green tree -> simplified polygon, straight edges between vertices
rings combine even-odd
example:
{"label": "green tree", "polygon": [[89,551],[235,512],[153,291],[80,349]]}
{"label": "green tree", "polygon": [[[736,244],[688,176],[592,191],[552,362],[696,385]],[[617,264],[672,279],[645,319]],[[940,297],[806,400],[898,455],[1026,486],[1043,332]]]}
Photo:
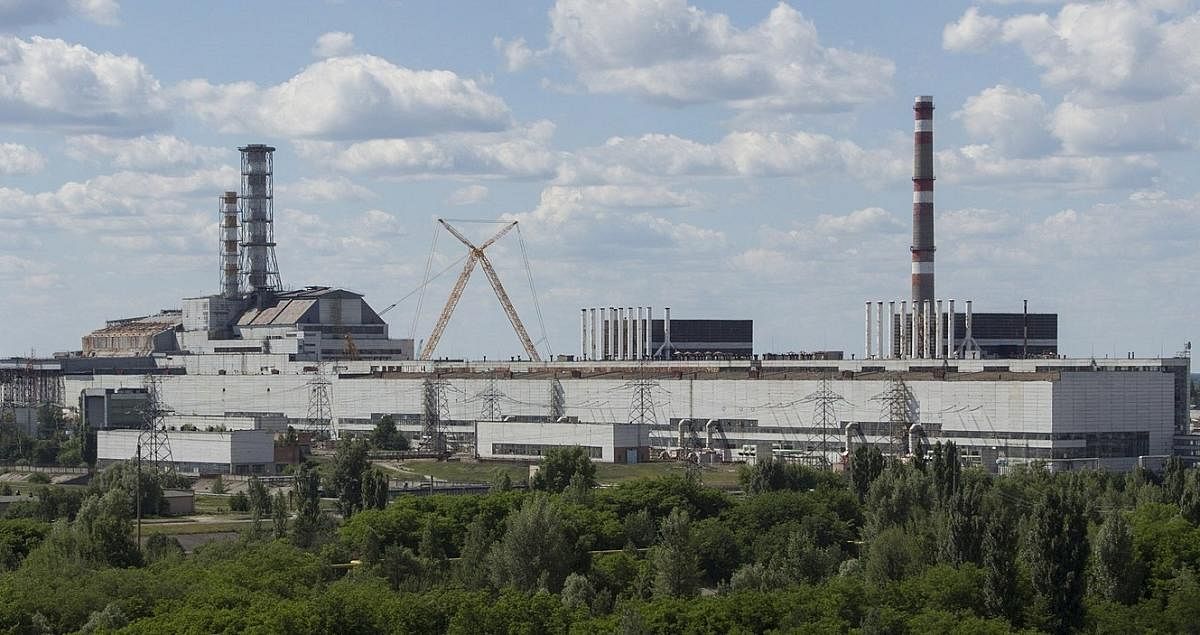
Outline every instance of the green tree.
{"label": "green tree", "polygon": [[272,514],[273,534],[276,539],[284,538],[287,534],[288,522],[288,503],[287,498],[282,491],[278,491],[275,495],[271,506]]}
{"label": "green tree", "polygon": [[218,473],[214,478],[211,484],[210,488],[211,494],[222,495],[226,493],[226,487],[222,476]]}
{"label": "green tree", "polygon": [[901,527],[889,527],[878,533],[870,543],[865,571],[867,579],[878,585],[899,580],[911,573],[917,560],[911,538]]}
{"label": "green tree", "polygon": [[410,549],[399,545],[389,545],[384,551],[378,565],[384,576],[393,590],[417,590],[420,585],[419,580],[422,569],[420,562]]}
{"label": "green tree", "polygon": [[654,592],[657,597],[691,597],[697,593],[701,572],[694,542],[691,533],[690,518],[686,511],[675,507],[663,522],[659,534],[659,542],[651,549],[649,557],[654,574]]}
{"label": "green tree", "polygon": [[1030,544],[1030,567],[1033,586],[1046,613],[1046,629],[1055,633],[1066,633],[1079,626],[1083,618],[1083,599],[1088,548],[1084,510],[1077,493],[1055,486],[1046,489],[1036,503],[1031,513]]}
{"label": "green tree", "polygon": [[292,532],[293,543],[301,547],[310,547],[316,544],[323,524],[319,505],[320,497],[320,478],[314,464],[305,462],[301,467],[300,471],[294,479],[293,490],[293,496],[296,508],[296,516],[293,523]]}
{"label": "green tree", "polygon": [[512,478],[506,470],[497,468],[493,470],[490,485],[490,491],[495,492],[504,492],[512,490],[513,486]]}
{"label": "green tree", "polygon": [[1183,482],[1178,500],[1181,515],[1194,525],[1200,525],[1200,469],[1191,468],[1184,471],[1182,478]]}
{"label": "green tree", "polygon": [[572,573],[565,580],[561,596],[561,602],[567,608],[573,610],[590,608],[595,597],[596,592],[587,576],[577,573]]}
{"label": "green tree", "polygon": [[467,527],[465,536],[461,550],[461,556],[457,564],[457,571],[458,579],[469,589],[476,589],[488,587],[488,559],[494,540],[492,533],[482,514],[477,514]]}
{"label": "green tree", "polygon": [[385,509],[389,499],[389,484],[387,475],[382,470],[368,469],[362,479],[362,504],[364,509]]}
{"label": "green tree", "polygon": [[256,476],[251,476],[248,482],[247,487],[248,508],[251,513],[258,517],[263,517],[270,514],[272,502],[271,496],[267,489],[260,479]]}
{"label": "green tree", "polygon": [[362,494],[364,473],[370,468],[367,445],[364,441],[355,439],[344,439],[338,443],[332,463],[332,474],[330,480],[330,489],[337,493],[339,511],[347,518],[363,508]]}
{"label": "green tree", "polygon": [[983,607],[986,615],[1005,618],[1015,623],[1021,609],[1018,587],[1019,576],[1017,564],[1018,537],[1013,513],[1005,507],[1001,507],[989,515],[985,528],[981,549],[982,553],[983,581]]}
{"label": "green tree", "polygon": [[[982,500],[985,481],[973,480],[967,484],[951,490],[944,502],[942,516],[945,522],[946,534],[941,551],[941,561],[956,566],[969,562],[976,563],[980,561],[981,544],[985,527],[985,522],[982,512]],[[954,443],[950,443],[951,452],[955,452]]]}
{"label": "green tree", "polygon": [[532,488],[557,493],[563,492],[570,485],[572,477],[579,473],[582,483],[589,488],[594,487],[596,482],[596,468],[584,448],[576,446],[549,449],[545,455],[539,469],[532,482]]}
{"label": "green tree", "polygon": [[1106,600],[1124,603],[1132,602],[1136,595],[1133,538],[1132,530],[1125,516],[1120,511],[1112,510],[1098,529],[1093,542],[1093,562],[1091,588],[1094,593]]}
{"label": "green tree", "polygon": [[1167,461],[1164,471],[1162,482],[1165,497],[1167,502],[1178,503],[1182,495],[1184,486],[1186,468],[1184,466],[1182,460],[1179,456],[1171,456]]}
{"label": "green tree", "polygon": [[151,563],[170,558],[181,558],[184,554],[184,549],[178,540],[174,536],[158,533],[152,535],[146,540],[145,549],[145,556],[147,561]]}
{"label": "green tree", "polygon": [[860,501],[865,499],[874,481],[883,472],[884,462],[881,452],[873,446],[859,446],[851,456],[849,469],[854,490],[858,495]]}
{"label": "green tree", "polygon": [[102,610],[92,612],[87,621],[79,631],[84,634],[97,633],[106,633],[115,632],[129,625],[129,620],[116,601],[108,603]]}
{"label": "green tree", "polygon": [[133,539],[130,526],[132,501],[125,491],[114,489],[103,495],[91,495],[84,500],[72,528],[79,536],[80,555],[87,561],[102,563],[115,567],[138,566],[142,561],[140,549]]}
{"label": "green tree", "polygon": [[498,587],[512,587],[525,593],[541,588],[553,592],[559,589],[577,557],[567,539],[559,506],[544,495],[528,497],[519,509],[508,516],[504,533],[492,551],[489,567],[494,584]]}
{"label": "green tree", "polygon": [[391,415],[385,415],[380,418],[370,436],[370,443],[372,447],[381,450],[408,450],[410,445],[408,438],[398,432],[394,419]]}

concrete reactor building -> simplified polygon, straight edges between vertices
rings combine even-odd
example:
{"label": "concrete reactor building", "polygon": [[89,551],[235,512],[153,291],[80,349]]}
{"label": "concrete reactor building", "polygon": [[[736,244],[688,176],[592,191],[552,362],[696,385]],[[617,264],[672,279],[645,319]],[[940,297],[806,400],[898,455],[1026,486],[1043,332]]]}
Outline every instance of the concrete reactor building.
{"label": "concrete reactor building", "polygon": [[[844,360],[842,352],[789,353],[755,350],[752,320],[680,320],[642,305],[587,307],[579,311],[579,353],[542,361],[484,252],[512,226],[478,246],[444,223],[468,248],[469,258],[433,334],[418,357],[411,340],[390,338],[386,321],[357,292],[321,286],[284,289],[274,255],[272,150],[268,145],[242,146],[242,190],[220,195],[221,290],[218,294],[186,298],[180,310],[114,321],[84,337],[82,357],[37,361],[41,385],[22,383],[22,361],[0,362],[5,394],[35,391],[69,401],[78,398],[97,432],[130,418],[129,405],[152,375],[168,428],[194,427],[178,440],[181,448],[204,445],[192,438],[210,427],[224,435],[186,461],[193,470],[224,468],[249,473],[270,470],[263,439],[289,427],[340,436],[366,433],[387,415],[417,446],[499,460],[535,460],[551,447],[581,445],[599,461],[758,461],[768,457],[836,468],[858,447],[871,446],[901,458],[917,455],[939,441],[955,441],[969,461],[995,473],[1036,461],[1055,469],[1156,467],[1174,453],[1191,457],[1200,442],[1188,418],[1189,355],[1158,358],[1065,358],[1059,354],[1059,316],[1050,312],[977,313],[972,295],[949,295],[935,287],[933,98],[921,95],[914,102],[913,236],[901,298],[866,301],[863,352]],[[526,350],[520,361],[436,361],[431,355],[475,263],[483,267]],[[116,430],[103,445],[110,461],[129,453],[129,433]]]}

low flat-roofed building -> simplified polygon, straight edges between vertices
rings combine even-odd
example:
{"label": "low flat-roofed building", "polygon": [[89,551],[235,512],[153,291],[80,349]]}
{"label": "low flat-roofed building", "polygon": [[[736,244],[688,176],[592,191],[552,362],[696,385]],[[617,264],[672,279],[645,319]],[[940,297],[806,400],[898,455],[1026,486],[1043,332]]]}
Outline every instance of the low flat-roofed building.
{"label": "low flat-roofed building", "polygon": [[163,514],[170,516],[178,516],[189,515],[195,513],[195,492],[191,490],[164,490],[163,495],[166,505]]}
{"label": "low flat-roofed building", "polygon": [[538,460],[553,448],[580,446],[585,450],[593,461],[608,463],[635,463],[650,460],[650,427],[630,424],[530,421],[510,420],[506,421],[481,421],[477,423],[476,440],[479,458],[505,460]]}
{"label": "low flat-roofed building", "polygon": [[[274,433],[268,430],[233,430],[216,432],[167,430],[160,433],[165,435],[170,445],[172,458],[177,471],[195,474],[270,474],[274,473]],[[100,467],[116,462],[136,459],[140,430],[113,430],[101,430],[97,432],[97,462]]]}

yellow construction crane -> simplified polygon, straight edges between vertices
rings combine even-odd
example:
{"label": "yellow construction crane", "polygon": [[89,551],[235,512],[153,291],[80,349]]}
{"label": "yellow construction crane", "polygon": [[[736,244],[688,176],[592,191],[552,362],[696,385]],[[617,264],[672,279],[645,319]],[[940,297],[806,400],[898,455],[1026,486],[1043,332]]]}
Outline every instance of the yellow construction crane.
{"label": "yellow construction crane", "polygon": [[494,268],[484,252],[488,248],[517,226],[517,221],[510,222],[478,247],[453,227],[444,218],[437,221],[452,235],[468,248],[469,255],[432,332],[425,344],[420,356],[421,361],[430,359],[444,331],[474,269],[477,263],[482,267],[499,301],[530,359],[534,361],[542,361],[525,328],[509,298]]}

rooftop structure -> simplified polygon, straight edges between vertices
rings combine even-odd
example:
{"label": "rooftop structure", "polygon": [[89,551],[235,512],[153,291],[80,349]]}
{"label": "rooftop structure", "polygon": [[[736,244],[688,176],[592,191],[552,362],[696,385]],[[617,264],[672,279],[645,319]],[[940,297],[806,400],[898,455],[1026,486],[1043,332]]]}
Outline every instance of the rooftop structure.
{"label": "rooftop structure", "polygon": [[82,338],[82,347],[84,356],[130,357],[151,355],[157,353],[173,352],[179,350],[176,335],[181,328],[183,320],[181,310],[163,310],[160,314],[107,321],[105,327],[89,333]]}
{"label": "rooftop structure", "polygon": [[273,219],[274,202],[273,195],[273,147],[262,144],[251,144],[238,148],[241,153],[242,255],[242,268],[248,284],[248,293],[264,296],[283,289],[275,254]]}

